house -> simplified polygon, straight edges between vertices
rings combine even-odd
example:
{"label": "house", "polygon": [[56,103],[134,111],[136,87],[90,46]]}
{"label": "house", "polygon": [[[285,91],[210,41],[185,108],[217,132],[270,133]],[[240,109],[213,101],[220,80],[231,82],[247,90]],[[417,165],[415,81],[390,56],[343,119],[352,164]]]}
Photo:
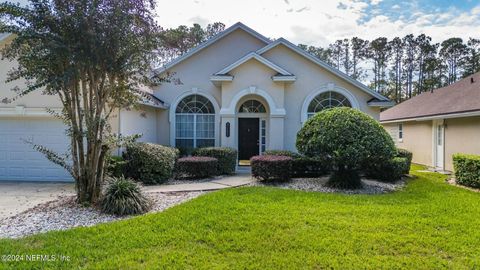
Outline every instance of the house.
{"label": "house", "polygon": [[480,71],[448,86],[423,93],[382,112],[380,117],[382,125],[389,131],[397,146],[413,152],[413,162],[426,165],[440,171],[453,171],[452,154],[459,153],[480,154]]}
{"label": "house", "polygon": [[[125,135],[143,133],[141,140],[180,148],[186,151],[195,147],[214,146],[227,146],[239,149],[239,160],[246,160],[269,149],[280,149],[295,150],[296,135],[304,122],[315,113],[323,109],[338,106],[349,106],[360,110],[379,120],[381,108],[393,105],[390,100],[282,38],[273,41],[241,23],[237,23],[158,70],[154,71],[155,76],[173,75],[174,79],[146,91],[147,102],[142,103],[140,110],[120,110],[112,120],[112,130]],[[66,176],[63,171],[47,161],[19,139],[25,137],[44,144],[60,151],[68,149],[61,122],[53,119],[44,111],[45,107],[61,109],[57,98],[36,93],[8,104],[0,104],[0,180],[63,180]],[[0,67],[0,81],[4,82],[6,72],[16,63],[8,63]],[[6,95],[13,85],[0,84],[0,96]]]}

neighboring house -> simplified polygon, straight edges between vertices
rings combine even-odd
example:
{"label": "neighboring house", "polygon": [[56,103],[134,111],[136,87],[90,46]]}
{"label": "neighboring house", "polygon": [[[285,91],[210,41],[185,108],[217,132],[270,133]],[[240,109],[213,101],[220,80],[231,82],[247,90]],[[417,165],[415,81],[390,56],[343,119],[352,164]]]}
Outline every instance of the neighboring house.
{"label": "neighboring house", "polygon": [[389,131],[399,148],[403,148],[413,152],[413,161],[417,163],[427,165],[439,171],[453,171],[452,154],[459,153],[480,154],[480,71],[448,86],[418,95],[381,113],[380,119],[383,126]]}
{"label": "neighboring house", "polygon": [[[150,99],[157,100],[158,106],[144,106],[141,111],[121,111],[112,122],[112,129],[126,135],[142,132],[144,141],[174,146],[188,150],[195,147],[212,146],[229,146],[239,150],[239,160],[246,160],[269,149],[280,149],[295,150],[296,135],[307,118],[326,107],[345,106],[356,108],[378,120],[381,108],[393,105],[388,99],[282,38],[272,41],[241,23],[237,23],[154,73],[160,76],[173,73],[174,81],[151,88]],[[33,136],[41,143],[43,139],[62,135],[63,125],[43,111],[45,107],[60,107],[58,101],[53,97],[42,96],[36,93],[9,104],[0,104],[0,179],[45,180],[62,179],[58,168],[43,159],[28,146],[23,145],[19,138]],[[67,143],[58,139],[45,139],[45,142],[66,151]],[[0,81],[4,80],[6,72],[14,63],[7,66],[2,64]],[[13,85],[0,85],[0,96],[7,92]],[[55,171],[55,177],[46,177],[48,171]]]}

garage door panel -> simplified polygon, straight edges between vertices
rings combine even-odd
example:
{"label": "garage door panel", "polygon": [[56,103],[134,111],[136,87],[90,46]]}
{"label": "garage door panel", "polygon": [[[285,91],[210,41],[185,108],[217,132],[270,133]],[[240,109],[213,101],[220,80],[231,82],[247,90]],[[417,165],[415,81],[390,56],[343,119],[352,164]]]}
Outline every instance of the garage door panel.
{"label": "garage door panel", "polygon": [[68,149],[68,138],[65,134],[65,127],[63,123],[55,119],[40,118],[36,119],[0,119],[0,180],[48,181],[71,181],[71,176],[61,167],[49,161],[44,155],[33,149],[32,145],[25,142],[24,140],[30,141],[36,144],[41,145],[59,154],[65,154]]}

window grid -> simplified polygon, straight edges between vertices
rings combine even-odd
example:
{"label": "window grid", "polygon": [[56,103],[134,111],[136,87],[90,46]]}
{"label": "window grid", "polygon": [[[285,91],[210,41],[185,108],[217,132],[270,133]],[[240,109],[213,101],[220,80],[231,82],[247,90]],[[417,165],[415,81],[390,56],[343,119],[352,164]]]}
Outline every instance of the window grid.
{"label": "window grid", "polygon": [[261,132],[260,136],[261,140],[261,144],[260,153],[263,154],[266,150],[266,120],[264,119],[260,119],[261,127],[260,132]]}
{"label": "window grid", "polygon": [[241,105],[239,109],[239,113],[266,113],[266,110],[264,105],[260,102],[256,100],[247,100]]}
{"label": "window grid", "polygon": [[401,140],[403,139],[403,124],[398,124],[398,139]]}
{"label": "window grid", "polygon": [[338,107],[352,107],[351,103],[346,97],[341,94],[337,92],[331,91],[327,91],[329,92],[324,92],[318,95],[313,99],[309,105],[307,112],[307,118],[309,118],[316,114],[316,113],[326,109]]}
{"label": "window grid", "polygon": [[211,146],[215,146],[215,112],[212,103],[206,98],[200,95],[190,95],[181,100],[176,108],[175,129],[175,146],[189,149],[191,148]]}

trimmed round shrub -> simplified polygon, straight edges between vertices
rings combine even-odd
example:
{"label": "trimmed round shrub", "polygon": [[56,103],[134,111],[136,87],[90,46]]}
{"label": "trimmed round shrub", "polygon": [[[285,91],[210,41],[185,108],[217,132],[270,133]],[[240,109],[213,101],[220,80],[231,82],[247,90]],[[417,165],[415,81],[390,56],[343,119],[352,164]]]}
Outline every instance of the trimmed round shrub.
{"label": "trimmed round shrub", "polygon": [[458,153],[453,155],[453,159],[456,183],[466,186],[476,188],[480,188],[480,155],[476,155],[462,154]]}
{"label": "trimmed round shrub", "polygon": [[204,148],[198,148],[193,151],[193,156],[197,156],[212,157],[218,159],[217,166],[217,173],[221,175],[227,175],[232,174],[236,171],[237,157],[237,150],[233,148],[227,147],[206,147]]}
{"label": "trimmed round shrub", "polygon": [[177,160],[175,173],[177,178],[194,179],[198,179],[207,178],[212,176],[217,175],[217,165],[218,159],[210,157],[194,156],[196,157],[187,157],[181,158]]}
{"label": "trimmed round shrub", "polygon": [[255,156],[250,159],[251,164],[252,176],[258,179],[266,181],[277,180],[285,181],[290,180],[291,176],[292,162],[292,158],[287,156],[263,155],[259,156]]}
{"label": "trimmed round shrub", "polygon": [[105,167],[107,175],[111,176],[112,177],[120,177],[124,175],[126,170],[126,166],[127,162],[120,156],[108,156],[106,160],[106,167]]}
{"label": "trimmed round shrub", "polygon": [[112,178],[108,183],[101,201],[101,208],[104,213],[118,215],[134,215],[146,213],[151,209],[152,203],[143,193],[139,184],[129,179],[122,177],[117,178]]}
{"label": "trimmed round shrub", "polygon": [[160,145],[149,143],[134,143],[127,146],[126,152],[124,154],[124,158],[127,162],[125,174],[127,176],[145,184],[158,184],[163,183],[167,180],[172,177],[176,159],[177,159],[179,153],[177,149]]}
{"label": "trimmed round shrub", "polygon": [[407,159],[407,163],[406,170],[402,173],[405,174],[409,174],[410,169],[413,156],[413,153],[407,150],[398,148],[400,149],[397,149],[397,157],[402,157]]}
{"label": "trimmed round shrub", "polygon": [[394,143],[390,136],[380,124],[375,119],[360,111],[352,108],[341,107],[324,110],[316,114],[307,121],[297,135],[296,145],[299,152],[307,156],[327,160],[333,170],[327,185],[339,188],[357,188],[361,187],[361,180],[358,172],[362,167],[363,164],[375,164],[387,160],[391,160],[396,154]]}

